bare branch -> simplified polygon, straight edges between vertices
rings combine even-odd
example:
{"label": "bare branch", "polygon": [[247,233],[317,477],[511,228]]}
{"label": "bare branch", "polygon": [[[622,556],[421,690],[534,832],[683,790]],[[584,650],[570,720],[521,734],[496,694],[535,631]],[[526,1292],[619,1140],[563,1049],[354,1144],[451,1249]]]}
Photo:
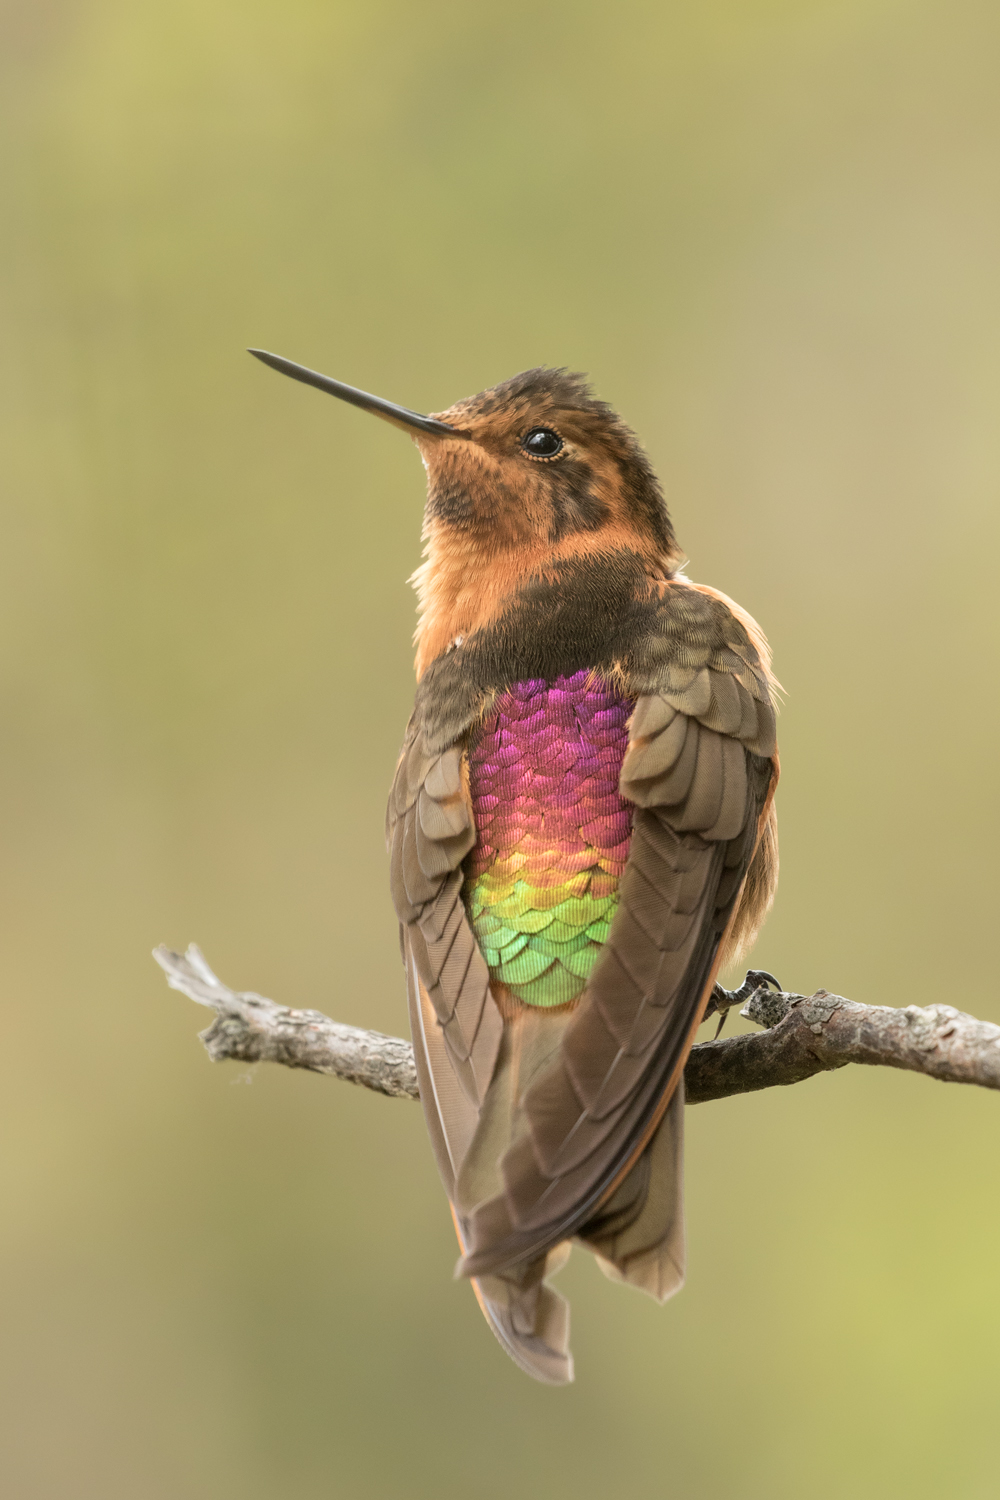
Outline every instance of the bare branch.
{"label": "bare branch", "polygon": [[[852,1063],[888,1066],[922,1073],[938,1079],[1000,1089],[1000,1028],[944,1005],[900,1009],[862,1005],[822,991],[810,997],[757,990],[739,1013],[764,1028],[762,1032],[703,1043],[692,1050],[685,1072],[686,1102],[697,1103],[791,1083]],[[405,1040],[340,1024],[317,1011],[288,1009],[258,995],[231,991],[214,974],[194,944],[182,955],[161,947],[153,951],[171,986],[217,1013],[202,1038],[212,1060],[271,1061],[339,1077],[392,1097],[419,1097],[412,1048]]]}
{"label": "bare branch", "polygon": [[229,1059],[247,1062],[269,1061],[332,1075],[393,1097],[419,1098],[412,1048],[405,1040],[336,1023],[318,1011],[290,1009],[251,992],[233,992],[211,970],[197,946],[190,945],[185,956],[159,946],[152,955],[165,971],[169,985],[216,1012],[214,1021],[200,1036],[213,1062]]}

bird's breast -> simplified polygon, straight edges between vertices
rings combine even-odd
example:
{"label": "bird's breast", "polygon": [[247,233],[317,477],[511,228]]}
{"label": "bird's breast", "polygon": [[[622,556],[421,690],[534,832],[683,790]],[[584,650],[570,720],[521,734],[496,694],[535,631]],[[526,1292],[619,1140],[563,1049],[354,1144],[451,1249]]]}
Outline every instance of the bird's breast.
{"label": "bird's breast", "polygon": [[618,901],[618,885],[629,852],[633,808],[619,794],[619,775],[627,744],[627,722],[635,704],[590,670],[567,676],[519,681],[498,695],[470,747],[468,772],[478,841],[466,860],[463,894],[470,921],[491,973],[519,1002],[548,1008],[570,1003],[581,993],[605,942]]}

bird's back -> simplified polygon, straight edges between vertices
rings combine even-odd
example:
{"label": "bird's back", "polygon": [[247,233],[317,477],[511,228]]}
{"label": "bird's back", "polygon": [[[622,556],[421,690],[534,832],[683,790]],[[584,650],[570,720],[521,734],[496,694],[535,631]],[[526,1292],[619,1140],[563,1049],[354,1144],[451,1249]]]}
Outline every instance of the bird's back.
{"label": "bird's back", "polygon": [[514,683],[498,697],[469,747],[468,773],[477,842],[466,861],[463,894],[472,929],[489,968],[494,991],[528,1006],[548,1008],[570,1004],[581,994],[609,932],[618,901],[618,885],[627,860],[632,828],[632,806],[620,795],[619,778],[628,740],[627,724],[634,703],[592,671],[581,670],[550,682],[536,678]]}

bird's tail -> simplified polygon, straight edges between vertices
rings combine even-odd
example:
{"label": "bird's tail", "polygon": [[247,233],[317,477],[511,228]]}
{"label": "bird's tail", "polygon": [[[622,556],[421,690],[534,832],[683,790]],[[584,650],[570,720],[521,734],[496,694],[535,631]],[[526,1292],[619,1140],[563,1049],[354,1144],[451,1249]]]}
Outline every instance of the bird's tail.
{"label": "bird's tail", "polygon": [[[652,1140],[623,1182],[576,1238],[594,1254],[603,1272],[611,1279],[636,1287],[663,1303],[683,1286],[685,1271],[685,1243],[683,1213],[683,1090],[680,1086]],[[544,1384],[567,1384],[573,1380],[573,1360],[569,1345],[570,1304],[547,1283],[566,1263],[572,1246],[567,1240],[535,1260],[504,1272],[470,1278],[479,1304],[498,1341],[521,1369]],[[464,1254],[464,1238],[456,1216],[455,1229]]]}
{"label": "bird's tail", "polygon": [[494,1333],[508,1354],[521,1369],[543,1383],[558,1385],[570,1383],[574,1379],[573,1361],[569,1346],[569,1303],[547,1284],[546,1277],[558,1269],[568,1256],[570,1247],[568,1242],[517,1271],[474,1278],[472,1284],[481,1307]]}

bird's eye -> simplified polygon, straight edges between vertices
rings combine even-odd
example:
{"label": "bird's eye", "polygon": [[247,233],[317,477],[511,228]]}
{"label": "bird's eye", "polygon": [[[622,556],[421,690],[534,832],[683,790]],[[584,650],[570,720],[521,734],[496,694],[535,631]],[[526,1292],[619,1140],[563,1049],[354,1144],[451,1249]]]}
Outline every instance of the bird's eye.
{"label": "bird's eye", "polygon": [[521,439],[520,446],[527,455],[534,458],[552,458],[560,452],[563,446],[563,441],[555,431],[544,427],[537,427],[532,429]]}

